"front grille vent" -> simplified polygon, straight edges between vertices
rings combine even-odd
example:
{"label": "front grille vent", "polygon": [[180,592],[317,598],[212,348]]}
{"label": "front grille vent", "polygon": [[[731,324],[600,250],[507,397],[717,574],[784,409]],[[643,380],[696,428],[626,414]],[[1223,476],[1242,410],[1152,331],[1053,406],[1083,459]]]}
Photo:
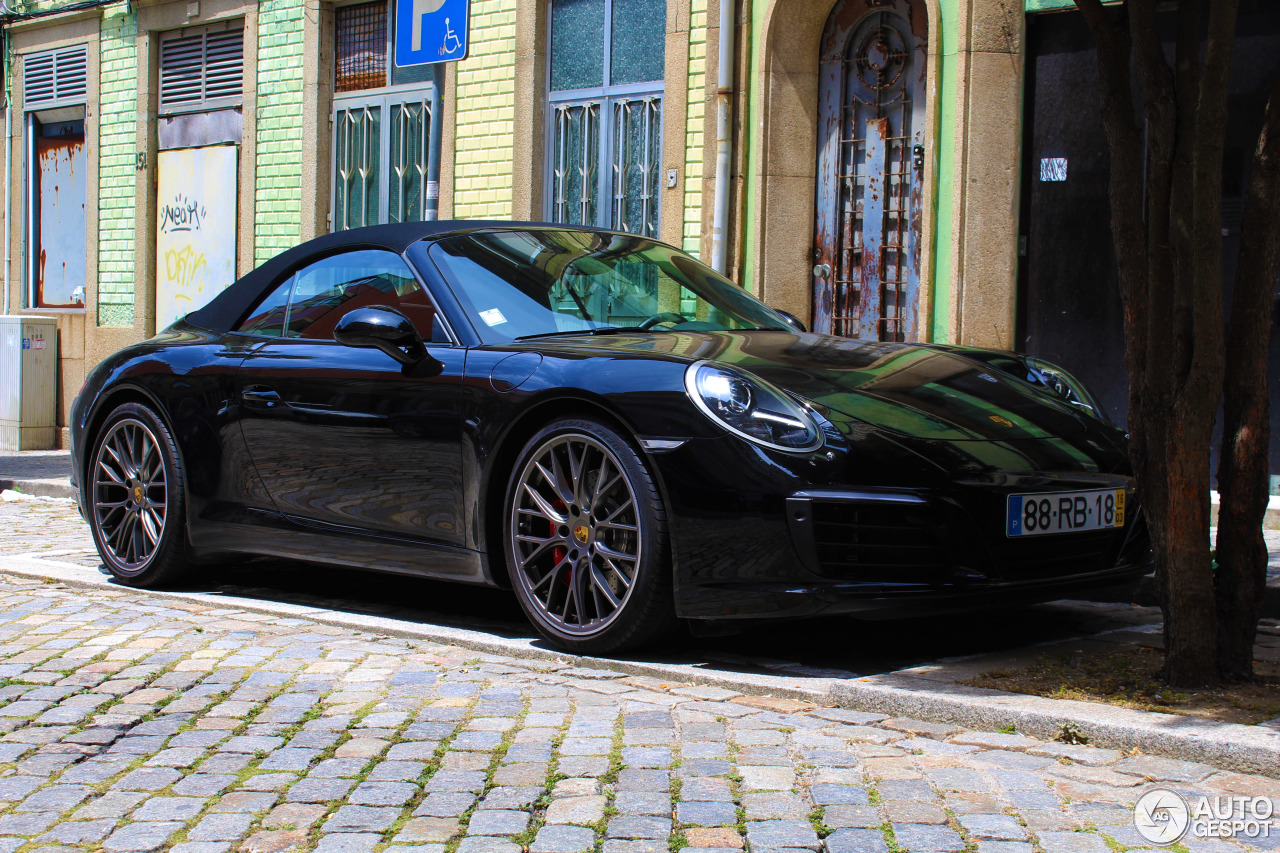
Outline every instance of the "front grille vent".
{"label": "front grille vent", "polygon": [[863,504],[838,501],[814,500],[811,505],[813,538],[818,570],[825,577],[854,582],[918,584],[943,582],[949,576],[948,560],[937,533],[915,506]]}
{"label": "front grille vent", "polygon": [[[1107,530],[1020,537],[994,541],[990,548],[996,576],[1007,581],[1048,579],[1104,571],[1115,566],[1119,552],[1128,531],[1128,527],[1117,530]],[[1053,539],[1051,547],[1046,538]]]}

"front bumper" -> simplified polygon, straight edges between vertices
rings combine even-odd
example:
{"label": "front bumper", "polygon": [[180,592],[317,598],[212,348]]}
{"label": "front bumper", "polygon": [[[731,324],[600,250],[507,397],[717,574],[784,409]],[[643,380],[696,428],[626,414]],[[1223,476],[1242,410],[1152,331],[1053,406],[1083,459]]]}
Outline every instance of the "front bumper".
{"label": "front bumper", "polygon": [[[744,458],[739,446],[735,465],[716,459],[719,441],[709,440],[686,452],[651,455],[665,485],[675,567],[677,613],[687,619],[744,619],[851,614],[866,618],[891,618],[987,608],[1005,604],[1052,600],[1134,583],[1151,570],[1152,560],[1146,523],[1127,476],[1092,472],[1002,474],[964,480],[899,469],[898,486],[848,486],[814,475],[814,460],[798,459],[789,467],[761,454]],[[1097,489],[1126,488],[1129,517],[1124,528],[1013,538],[1004,535],[1007,494]],[[881,472],[881,483],[895,480]]]}

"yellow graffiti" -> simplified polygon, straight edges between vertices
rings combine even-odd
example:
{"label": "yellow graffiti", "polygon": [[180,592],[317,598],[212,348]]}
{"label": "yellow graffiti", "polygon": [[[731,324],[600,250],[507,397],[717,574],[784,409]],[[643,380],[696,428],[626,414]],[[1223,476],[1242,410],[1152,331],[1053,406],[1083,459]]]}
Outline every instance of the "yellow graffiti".
{"label": "yellow graffiti", "polygon": [[170,249],[165,252],[165,262],[167,278],[173,283],[179,292],[193,290],[197,293],[203,291],[208,273],[208,265],[205,253],[194,249],[191,245],[180,248]]}

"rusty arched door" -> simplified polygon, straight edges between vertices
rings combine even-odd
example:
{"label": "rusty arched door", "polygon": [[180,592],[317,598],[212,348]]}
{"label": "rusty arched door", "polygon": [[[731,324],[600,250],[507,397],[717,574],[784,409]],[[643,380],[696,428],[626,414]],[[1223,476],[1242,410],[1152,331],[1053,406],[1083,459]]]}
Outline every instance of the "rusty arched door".
{"label": "rusty arched door", "polygon": [[834,6],[823,35],[820,54],[818,153],[815,221],[813,326],[815,331],[870,340],[897,341],[917,338],[924,150],[924,103],[927,33],[926,14],[921,0],[841,0]]}

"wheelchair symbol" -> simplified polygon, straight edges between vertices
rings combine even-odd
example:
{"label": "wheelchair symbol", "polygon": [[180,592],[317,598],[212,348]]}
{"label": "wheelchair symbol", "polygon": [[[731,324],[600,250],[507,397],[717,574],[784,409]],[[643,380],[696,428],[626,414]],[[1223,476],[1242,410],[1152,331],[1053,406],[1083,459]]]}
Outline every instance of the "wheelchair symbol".
{"label": "wheelchair symbol", "polygon": [[458,51],[461,47],[461,41],[457,35],[451,28],[449,18],[445,18],[445,34],[443,44],[439,50],[439,55],[447,55]]}

